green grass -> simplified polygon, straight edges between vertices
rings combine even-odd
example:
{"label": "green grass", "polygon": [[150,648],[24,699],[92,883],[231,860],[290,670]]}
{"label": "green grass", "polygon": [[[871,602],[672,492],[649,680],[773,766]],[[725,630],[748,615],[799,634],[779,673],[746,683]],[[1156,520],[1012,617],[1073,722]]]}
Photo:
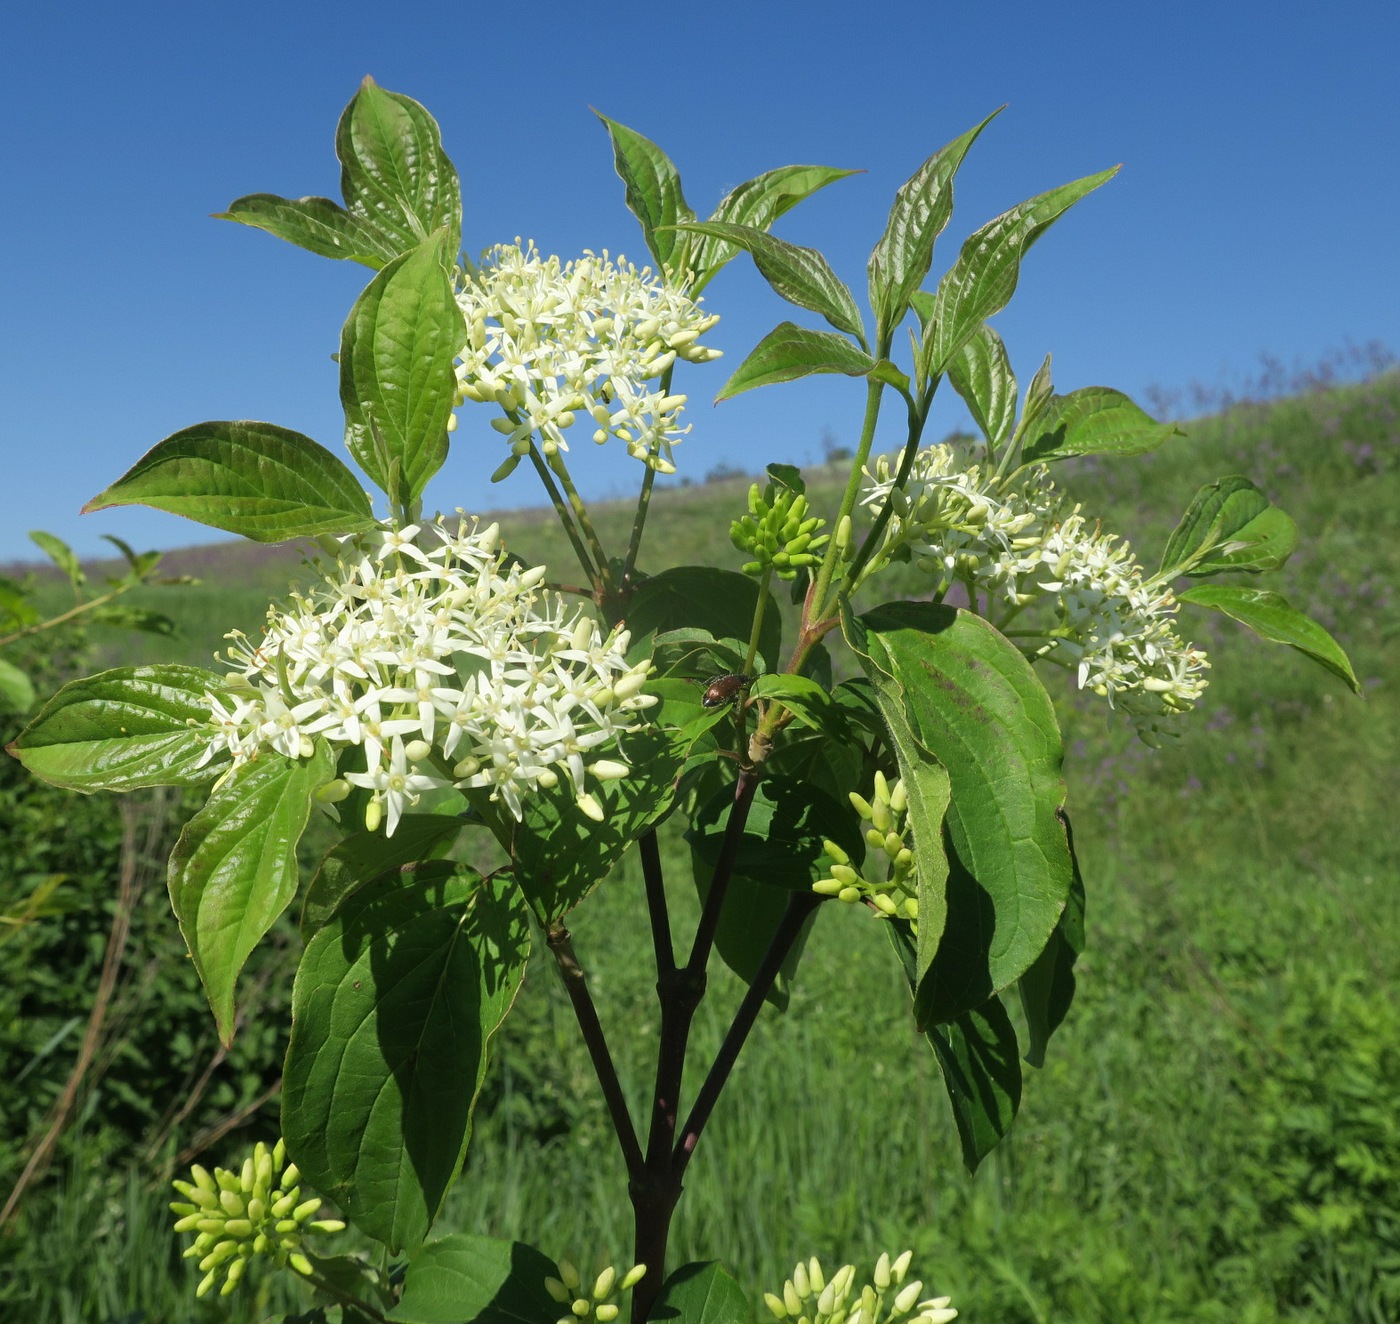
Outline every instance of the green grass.
{"label": "green grass", "polygon": [[[1088,888],[1089,951],[1078,967],[1078,999],[1041,1072],[1027,1070],[1022,1112],[1011,1138],[974,1178],[964,1174],[933,1060],[909,1023],[906,993],[875,919],[834,906],[823,909],[785,1015],[765,1011],[691,1167],[672,1246],[676,1258],[722,1258],[751,1289],[775,1288],[801,1254],[861,1262],[910,1244],[928,1288],[950,1293],[969,1322],[1384,1321],[1400,1318],[1400,1005],[1392,979],[1400,963],[1400,845],[1393,827],[1400,782],[1400,688],[1393,660],[1400,621],[1400,379],[1393,375],[1203,420],[1169,450],[1140,462],[1082,463],[1060,475],[1073,494],[1153,560],[1197,485],[1227,473],[1246,472],[1298,521],[1304,541],[1275,587],[1327,624],[1349,650],[1366,690],[1360,701],[1296,653],[1257,642],[1219,617],[1184,616],[1184,629],[1208,648],[1215,666],[1205,704],[1179,742],[1153,753],[1051,677],[1066,731],[1071,812]],[[468,1164],[441,1225],[528,1238],[555,1255],[626,1257],[630,1239],[616,1148],[552,972],[537,961],[502,1036]],[[194,1318],[152,1195],[78,1174],[39,1197],[5,1268],[72,1258],[24,1307],[26,1320],[110,1319],[143,1307],[149,1320]],[[570,921],[636,1114],[648,1087],[655,1007],[638,875],[624,867]],[[162,608],[187,620],[186,660],[206,661],[226,620],[254,628],[270,592],[297,570],[294,557],[238,567],[236,595],[216,565],[200,590],[161,590]],[[726,531],[748,484],[729,482],[659,493],[649,532],[665,563],[733,564]],[[696,1027],[692,1088],[742,990],[720,969]],[[505,524],[514,551],[562,567],[568,556],[542,515]],[[685,844],[669,831],[664,856],[679,929],[694,915]],[[619,506],[598,512],[605,540],[622,542],[631,513]],[[169,659],[159,640],[145,657]]]}

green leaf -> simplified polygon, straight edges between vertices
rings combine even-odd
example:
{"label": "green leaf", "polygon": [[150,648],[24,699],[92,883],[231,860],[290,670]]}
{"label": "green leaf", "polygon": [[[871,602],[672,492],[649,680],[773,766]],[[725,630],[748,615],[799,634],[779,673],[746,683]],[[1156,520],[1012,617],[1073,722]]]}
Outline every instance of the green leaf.
{"label": "green leaf", "polygon": [[359,1229],[396,1252],[420,1245],[462,1163],[470,1134],[471,1116],[486,1068],[489,1041],[509,1010],[519,987],[529,950],[527,910],[518,889],[509,883],[490,885],[466,867],[431,861],[411,871],[392,870],[354,892],[307,946],[293,988],[293,1027],[284,1076],[282,1122],[289,1152],[309,1183],[334,1202]]}
{"label": "green leaf", "polygon": [[[445,460],[448,449],[447,426],[456,396],[455,358],[465,344],[465,328],[448,273],[445,232],[439,232],[418,247],[394,260],[376,276],[353,307],[342,333],[340,355],[340,390],[347,421],[346,443],[357,460],[380,488],[406,504],[416,500]],[[400,491],[390,491],[396,470]]]}
{"label": "green leaf", "polygon": [[1019,1106],[1022,1079],[1015,1030],[1000,999],[994,996],[977,1009],[963,1014],[947,1025],[933,1028],[928,1032],[942,1071],[959,1136],[964,1164],[969,1172],[975,1172],[980,1163],[1009,1132]]}
{"label": "green leaf", "polygon": [[876,317],[878,338],[885,344],[906,313],[912,296],[930,270],[935,240],[951,216],[953,205],[953,179],[971,145],[991,120],[1001,108],[927,159],[897,192],[884,233],[871,253],[868,263],[870,301]]}
{"label": "green leaf", "polygon": [[33,706],[36,697],[32,682],[24,671],[0,657],[0,705],[12,711],[22,713],[26,712]]}
{"label": "green leaf", "polygon": [[843,336],[830,332],[809,330],[785,321],[767,335],[736,370],[715,398],[717,403],[759,386],[784,382],[819,373],[840,373],[852,376],[865,376],[875,368],[878,361]]}
{"label": "green leaf", "polygon": [[1054,393],[1051,376],[1051,366],[1052,356],[1048,353],[1028,386],[1023,406],[1021,420],[1015,435],[1024,436],[1032,430]]}
{"label": "green leaf", "polygon": [[[1021,652],[981,617],[950,606],[913,602],[890,604],[842,623],[873,684],[903,766],[937,761],[948,773],[952,790],[947,822],[952,847],[975,884],[975,910],[990,908],[991,929],[984,936],[987,989],[1001,990],[1019,978],[1041,952],[1057,923],[1072,884],[1072,867],[1064,828],[1058,816],[1065,796],[1060,735],[1050,699]],[[928,1008],[932,982],[926,976],[920,984],[920,1017],[949,1015],[949,1007]],[[947,928],[954,928],[951,879]],[[921,901],[920,941],[927,945]]]}
{"label": "green leaf", "polygon": [[358,887],[392,869],[446,856],[464,826],[459,817],[442,814],[402,814],[392,838],[381,831],[371,832],[361,829],[345,837],[325,855],[304,897],[299,924],[304,941],[308,939],[333,916],[340,904]]}
{"label": "green leaf", "polygon": [[123,540],[113,535],[105,534],[101,538],[111,543],[120,551],[129,568],[128,579],[138,582],[144,579],[159,563],[163,557],[163,553],[152,551],[138,554]]}
{"label": "green leaf", "polygon": [[1231,474],[1201,488],[1166,544],[1160,574],[1164,578],[1179,575],[1203,576],[1233,570],[1255,573],[1280,568],[1297,545],[1296,525],[1247,478]]}
{"label": "green leaf", "polygon": [[1177,594],[1178,601],[1218,611],[1242,623],[1266,640],[1286,644],[1309,657],[1348,685],[1354,692],[1359,693],[1361,688],[1345,652],[1322,626],[1292,606],[1279,593],[1240,586],[1200,585]]}
{"label": "green leaf", "polygon": [[66,543],[54,535],[44,531],[30,531],[29,538],[44,551],[69,580],[75,590],[80,589],[86,582],[86,577],[76,555]]}
{"label": "green leaf", "polygon": [[965,241],[958,260],[939,283],[932,323],[921,352],[927,377],[944,373],[969,339],[976,335],[979,325],[1008,303],[1017,285],[1021,260],[1033,244],[1065,211],[1114,175],[1118,167],[1069,183],[1026,201],[988,223]]}
{"label": "green leaf", "polygon": [[542,928],[563,917],[593,891],[625,854],[630,845],[671,811],[678,777],[696,737],[693,733],[648,727],[619,737],[616,748],[590,751],[593,756],[621,759],[633,770],[627,778],[601,782],[591,778],[586,786],[604,811],[602,823],[589,818],[578,807],[572,785],[564,778],[554,788],[538,790],[523,800],[524,820],[518,823],[506,816],[506,845],[515,863],[515,876]]}
{"label": "green leaf", "polygon": [[1125,394],[1106,387],[1086,387],[1064,396],[1053,395],[1044,403],[1035,420],[1036,439],[1023,447],[1023,462],[1047,461],[1088,454],[1137,455],[1151,451],[1172,437],[1185,434],[1175,424],[1155,422]]}
{"label": "green leaf", "polygon": [[527,1244],[467,1233],[457,1233],[425,1244],[412,1260],[404,1277],[402,1300],[387,1316],[398,1324],[458,1324],[470,1320],[474,1324],[555,1324],[560,1308],[544,1287],[546,1277],[558,1277],[558,1267],[539,1251]]}
{"label": "green leaf", "polygon": [[1000,445],[1010,437],[1015,423],[1018,394],[1018,388],[1004,344],[998,334],[984,321],[948,365],[948,376],[954,388],[966,403],[976,423],[991,444]]}
{"label": "green leaf", "polygon": [[695,220],[695,213],[685,201],[678,172],[669,158],[655,143],[595,110],[608,132],[613,146],[615,169],[625,185],[627,206],[640,221],[647,246],[661,268],[674,276],[685,273],[691,241],[671,226]]}
{"label": "green leaf", "polygon": [[[737,572],[694,566],[672,568],[639,583],[627,608],[627,623],[635,641],[653,632],[659,634],[687,628],[706,630],[716,640],[749,638],[759,598],[759,586],[754,580]],[[765,609],[757,652],[770,670],[778,669],[781,653],[781,615],[770,593]]]}
{"label": "green leaf", "polygon": [[308,820],[314,793],[334,777],[335,761],[325,741],[317,741],[312,757],[300,761],[265,752],[259,759],[239,765],[214,789],[208,801],[185,826],[170,856],[168,876],[169,895],[181,930],[212,1007],[222,1042],[231,1043],[235,1027],[234,996],[235,981],[249,954],[293,898],[298,879],[296,847]]}
{"label": "green leaf", "polygon": [[[1000,999],[995,997],[944,1026],[926,1027],[923,1031],[936,1055],[952,1109],[966,1168],[974,1173],[983,1158],[1006,1136],[1017,1112],[1021,1090],[1021,1075],[1014,1029]],[[917,984],[915,942],[907,920],[886,920],[888,937],[899,959],[913,998]]]}
{"label": "green leaf", "polygon": [[691,222],[681,227],[686,231],[729,242],[749,253],[759,271],[779,296],[798,306],[820,314],[834,327],[859,339],[864,337],[861,316],[851,293],[819,251],[785,242],[760,229],[744,225],[712,222]]}
{"label": "green leaf", "polygon": [[795,714],[799,721],[812,728],[825,731],[838,738],[844,738],[849,734],[850,726],[844,713],[827,690],[811,678],[783,673],[773,673],[758,678],[751,691],[756,697],[780,702]]}
{"label": "green leaf", "polygon": [[678,1324],[748,1324],[753,1317],[752,1307],[739,1285],[718,1262],[683,1264],[668,1277],[648,1317],[652,1324],[674,1321]]}
{"label": "green leaf", "polygon": [[[808,780],[773,774],[760,784],[752,802],[717,928],[715,946],[725,964],[747,984],[753,980],[786,911],[790,891],[806,891],[830,869],[822,838],[831,837],[855,860],[863,859],[865,847],[854,812]],[[707,899],[734,797],[733,783],[721,786],[697,812],[686,834],[692,850],[692,871],[701,903]],[[767,1000],[781,1010],[788,1004],[790,990],[813,920],[809,919],[788,955]]]}
{"label": "green leaf", "polygon": [[392,257],[420,247],[432,235],[444,229],[453,255],[460,243],[462,220],[460,185],[455,169],[443,150],[438,124],[422,105],[408,97],[382,89],[367,77],[341,116],[336,133],[336,153],[342,164],[341,187],[348,212],[386,242]]}
{"label": "green leaf", "polygon": [[[789,897],[787,892],[741,874],[733,874],[730,879],[715,934],[715,949],[726,966],[747,986],[752,983],[787,910]],[[766,996],[766,1001],[780,1011],[785,1011],[790,1001],[792,985],[818,911],[814,911],[799,932]],[[708,898],[713,868],[692,852],[692,871],[701,906]]]}
{"label": "green leaf", "polygon": [[939,949],[940,938],[949,920],[949,853],[945,845],[945,821],[953,792],[948,772],[922,740],[921,734],[911,717],[897,677],[874,659],[869,639],[860,622],[848,618],[844,628],[868,675],[890,744],[893,748],[908,798],[908,824],[913,836],[919,917],[916,977],[921,986]]}
{"label": "green leaf", "polygon": [[224,690],[225,677],[199,668],[171,665],[114,669],[69,683],[50,699],[8,748],[32,773],[53,784],[80,791],[127,791],[149,786],[198,785],[212,780],[228,767],[226,759],[198,766],[208,750],[207,724],[211,715],[205,694]]}
{"label": "green leaf", "polygon": [[214,214],[216,219],[225,219],[259,229],[324,257],[356,261],[377,271],[402,251],[398,241],[380,233],[374,225],[352,214],[328,198],[312,196],[292,199],[259,192],[235,199],[226,212]]}
{"label": "green leaf", "polygon": [[1085,890],[1073,845],[1073,834],[1064,818],[1073,869],[1072,885],[1065,909],[1045,949],[1017,983],[1030,1040],[1025,1055],[1027,1062],[1039,1069],[1043,1064],[1046,1045],[1067,1014],[1075,992],[1074,966],[1084,947]]}
{"label": "green leaf", "polygon": [[87,613],[87,619],[90,623],[106,625],[170,637],[180,633],[176,623],[169,617],[161,613],[133,606],[127,603],[112,603],[97,607]]}
{"label": "green leaf", "polygon": [[143,504],[264,543],[366,530],[375,525],[369,499],[350,470],[331,453],[300,433],[271,424],[251,421],[211,421],[185,428],[157,444],[118,480],[86,504],[84,514],[114,506]]}
{"label": "green leaf", "polygon": [[[709,219],[714,222],[732,223],[767,231],[773,222],[815,191],[837,180],[858,172],[827,167],[794,165],[775,169],[739,185],[723,198]],[[711,238],[697,247],[692,264],[697,274],[695,290],[702,287],[740,251],[735,245]]]}
{"label": "green leaf", "polygon": [[[777,890],[806,890],[824,874],[827,861],[822,841],[829,837],[858,862],[864,855],[864,844],[859,821],[850,806],[844,806],[808,781],[772,775],[764,778],[754,794],[737,855],[734,871]],[[721,789],[697,814],[686,835],[696,856],[712,870],[719,860],[734,791],[730,784]]]}

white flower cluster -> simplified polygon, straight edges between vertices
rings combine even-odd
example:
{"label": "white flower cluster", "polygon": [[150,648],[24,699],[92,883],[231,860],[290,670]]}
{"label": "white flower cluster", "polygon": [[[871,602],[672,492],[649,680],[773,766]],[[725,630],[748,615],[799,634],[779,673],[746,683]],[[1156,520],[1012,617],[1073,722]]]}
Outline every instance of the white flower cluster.
{"label": "white flower cluster", "polygon": [[700,363],[719,356],[720,351],[701,346],[697,338],[719,321],[683,292],[668,286],[648,269],[591,254],[562,266],[558,257],[541,258],[532,245],[522,249],[518,243],[491,249],[457,293],[469,334],[457,368],[461,398],[498,404],[506,414],[492,423],[510,442],[513,457],[497,473],[502,476],[529,451],[534,434],[546,456],[569,450],[564,434],[583,416],[594,423],[593,440],[601,445],[616,436],[633,456],[660,473],[675,473],[671,449],[690,428],[677,425],[686,396],[664,393],[656,384],[677,357]]}
{"label": "white flower cluster", "polygon": [[862,502],[875,513],[892,501],[893,513],[886,530],[881,562],[904,546],[915,562],[940,575],[946,586],[956,581],[1006,609],[994,622],[1000,625],[1036,602],[1050,601],[1057,619],[1053,628],[1026,638],[1025,652],[1074,668],[1080,684],[1125,713],[1146,741],[1155,743],[1159,720],[1190,710],[1206,687],[1207,658],[1175,633],[1176,601],[1169,587],[1147,579],[1126,542],[1091,525],[1054,487],[1044,466],[1029,466],[1005,481],[952,445],[938,444],[920,451],[902,490],[884,456],[868,474]]}
{"label": "white flower cluster", "polygon": [[765,1293],[764,1300],[775,1318],[798,1324],[897,1324],[947,1324],[958,1316],[948,1296],[919,1300],[924,1285],[918,1279],[905,1283],[912,1256],[907,1250],[892,1261],[887,1253],[880,1254],[871,1282],[855,1293],[855,1267],[846,1264],[827,1281],[815,1256],[805,1264],[799,1262],[780,1294]]}
{"label": "white flower cluster", "polygon": [[[226,748],[236,764],[257,757],[265,745],[289,757],[308,757],[316,739],[363,749],[363,771],[346,772],[344,781],[373,791],[365,826],[374,831],[384,817],[391,835],[403,811],[431,787],[486,788],[519,820],[522,794],[569,779],[583,812],[601,820],[602,811],[585,780],[624,777],[630,769],[616,759],[589,760],[590,752],[613,741],[654,698],[641,692],[651,663],[628,664],[626,631],[604,635],[583,609],[567,610],[559,596],[538,589],[544,568],[525,571],[504,564],[496,524],[480,530],[463,518],[452,531],[439,519],[426,539],[416,526],[348,539],[331,573],[311,596],[294,595],[288,610],[271,609],[264,636],[256,645],[237,633],[228,661],[237,668],[226,696],[208,695],[213,720],[208,757]],[[327,799],[343,798],[350,786],[334,782]]]}

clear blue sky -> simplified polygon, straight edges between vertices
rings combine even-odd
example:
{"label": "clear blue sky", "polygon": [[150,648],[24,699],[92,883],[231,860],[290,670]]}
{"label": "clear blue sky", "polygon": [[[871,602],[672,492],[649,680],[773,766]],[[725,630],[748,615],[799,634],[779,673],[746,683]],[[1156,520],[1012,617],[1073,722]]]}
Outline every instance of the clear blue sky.
{"label": "clear blue sky", "polygon": [[[467,250],[522,235],[565,257],[593,247],[645,257],[592,105],[657,140],[680,166],[689,201],[704,215],[727,188],[770,167],[797,162],[865,168],[780,221],[778,234],[822,249],[857,291],[895,189],[924,157],[1004,102],[1010,104],[963,165],[954,218],[935,255],[936,276],[969,231],[1026,196],[1121,161],[1121,175],[1070,213],[1030,254],[1014,304],[996,320],[1023,382],[1051,350],[1060,390],[1099,382],[1139,394],[1149,385],[1223,384],[1255,370],[1261,353],[1308,362],[1349,341],[1400,344],[1400,5],[1388,3],[1148,4],[784,3],[455,5],[79,3],[10,6],[0,28],[5,129],[0,138],[0,459],[0,561],[35,554],[25,531],[44,527],[92,554],[106,531],[148,548],[212,540],[204,527],[136,507],[78,518],[78,508],[166,434],[207,418],[255,418],[281,423],[342,449],[333,353],[340,325],[368,270],[311,256],[253,230],[208,218],[244,192],[339,195],[333,124],[363,75],[420,100],[436,115],[464,182]],[[676,457],[695,479],[717,465],[820,460],[823,435],[852,442],[861,392],[840,378],[774,387],[710,408],[725,373],[788,310],[740,258],[706,292],[726,360],[685,374],[695,429]],[[460,435],[429,504],[477,509],[538,503],[527,469],[494,490],[484,482],[503,454],[495,433]],[[636,480],[635,461],[588,446],[576,466],[585,491],[619,494]],[[951,391],[932,435],[961,420]]]}

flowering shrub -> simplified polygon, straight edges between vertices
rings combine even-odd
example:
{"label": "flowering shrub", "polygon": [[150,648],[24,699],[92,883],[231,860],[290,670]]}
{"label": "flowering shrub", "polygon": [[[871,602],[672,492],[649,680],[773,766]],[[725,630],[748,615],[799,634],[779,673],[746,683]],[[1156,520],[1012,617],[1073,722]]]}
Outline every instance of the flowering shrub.
{"label": "flowering shrub", "polygon": [[[1064,804],[1061,735],[1041,672],[1058,667],[1156,743],[1202,701],[1207,661],[1178,619],[1181,606],[1219,612],[1298,650],[1355,688],[1349,661],[1323,628],[1250,579],[1282,565],[1298,538],[1292,521],[1244,476],[1203,486],[1151,570],[1051,482],[1050,467],[1069,456],[1132,457],[1174,435],[1108,387],[1054,392],[1047,360],[1023,393],[990,319],[1007,303],[1030,245],[1113,172],[1077,180],[1018,205],[975,232],[933,289],[923,288],[952,205],[952,181],[985,121],[933,154],[900,189],[868,264],[869,319],[824,257],[770,234],[784,212],[849,171],[786,166],[737,186],[704,221],[687,204],[676,168],[654,143],[606,118],[616,165],[654,263],[544,257],[519,242],[460,259],[461,188],[425,109],[366,81],[336,135],[345,202],[255,194],[232,203],[227,217],[376,272],[344,323],[338,355],[346,444],[383,506],[340,459],[308,437],[264,422],[202,422],[166,438],[89,505],[145,503],[263,542],[312,537],[324,548],[320,586],[271,611],[260,639],[234,637],[226,669],[127,667],[66,685],[10,747],[36,775],[83,792],[178,784],[208,791],[169,861],[171,901],[223,1038],[231,1037],[242,964],[300,890],[303,936],[282,1094],[283,1141],[233,1174],[194,1175],[176,1206],[211,1286],[229,1290],[258,1255],[288,1265],[347,1312],[406,1321],[615,1319],[629,1290],[631,1318],[731,1324],[751,1318],[749,1298],[718,1264],[667,1266],[668,1237],[687,1169],[754,1021],[820,912],[858,907],[879,918],[946,1086],[965,1161],[974,1168],[1009,1131],[1022,1095],[1021,1055],[1037,1066],[1072,1000],[1085,900]],[[630,1270],[593,1279],[531,1247],[464,1232],[428,1238],[466,1151],[489,1051],[539,939],[553,956],[608,1106],[636,1219]],[[839,500],[825,510],[794,467],[772,463],[730,525],[736,568],[646,571],[644,538],[656,474],[674,472],[687,397],[673,389],[675,370],[712,361],[700,291],[742,251],[780,296],[834,329],[781,323],[731,372],[717,399],[823,372],[863,383],[864,423]],[[565,920],[635,847],[655,951],[661,1027],[648,1117],[637,1127]],[[567,535],[583,581],[573,589],[511,558],[497,527],[424,515],[423,498],[467,402],[488,405],[505,451],[497,482],[528,461]],[[814,1324],[943,1324],[958,1312],[911,1278],[909,1255],[882,1258],[859,1293],[849,1265],[827,1280],[814,1259],[766,1299],[774,1315]],[[601,445],[618,439],[642,465],[628,545],[605,546],[569,469],[576,426]],[[686,1113],[680,1107],[689,1032],[716,948],[749,988]],[[686,956],[677,957],[657,832],[669,817],[684,821],[703,907]],[[375,1264],[305,1252],[302,1227],[331,1229],[306,1187],[325,1193],[354,1228],[387,1248]],[[922,432],[944,379],[964,398],[981,439],[928,446]],[[295,848],[312,813],[334,817],[342,837],[302,891]],[[926,595],[871,606],[893,563],[924,567]],[[507,863],[485,876],[454,858],[461,839],[491,835]],[[908,425],[893,455],[872,453],[880,408],[893,394]],[[774,581],[787,581],[800,608],[795,637],[784,643]],[[907,371],[890,357],[906,325],[913,336]],[[1004,1000],[1015,995],[1025,1015],[1019,1035]]]}

